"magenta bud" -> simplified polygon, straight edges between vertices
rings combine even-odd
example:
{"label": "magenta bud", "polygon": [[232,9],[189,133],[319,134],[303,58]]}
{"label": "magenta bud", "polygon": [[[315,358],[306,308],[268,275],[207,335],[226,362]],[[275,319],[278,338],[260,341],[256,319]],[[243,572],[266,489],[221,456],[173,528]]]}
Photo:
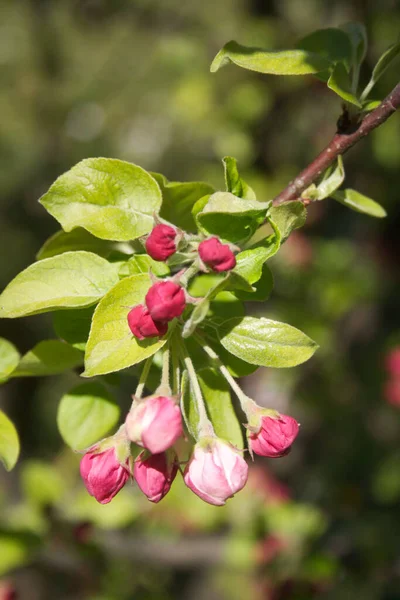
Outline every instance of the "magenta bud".
{"label": "magenta bud", "polygon": [[184,480],[186,485],[205,502],[218,506],[224,505],[226,501],[245,486],[248,475],[248,465],[238,450],[228,443],[218,438],[204,438],[195,446],[193,454],[184,471]]}
{"label": "magenta bud", "polygon": [[200,243],[198,249],[199,254],[202,261],[215,272],[222,272],[230,270],[234,268],[236,264],[236,260],[235,256],[230,248],[228,244],[222,244],[218,238],[212,237]]}
{"label": "magenta bud", "polygon": [[129,478],[128,458],[123,466],[118,459],[115,446],[111,446],[103,451],[97,452],[95,447],[84,455],[80,464],[80,470],[81,476],[90,495],[94,497],[100,504],[106,504],[110,502],[123,487]]}
{"label": "magenta bud", "polygon": [[282,457],[289,452],[291,446],[299,431],[299,423],[293,418],[286,415],[276,414],[278,416],[262,415],[262,409],[260,409],[258,424],[254,428],[252,424],[248,431],[248,438],[251,451],[259,455],[272,458]]}
{"label": "magenta bud", "polygon": [[162,452],[162,453],[149,455],[144,451],[139,455],[134,464],[134,477],[138,486],[151,502],[158,503],[169,491],[178,471],[178,462],[175,453]]}
{"label": "magenta bud", "polygon": [[135,402],[126,419],[126,430],[128,438],[133,442],[147,449],[153,454],[158,454],[165,451],[172,446],[183,433],[181,413],[179,407],[171,397],[157,396],[152,396],[142,401]]}
{"label": "magenta bud", "polygon": [[186,302],[184,289],[179,285],[170,280],[157,282],[153,285],[148,292],[145,299],[146,305],[151,316],[155,321],[162,322],[167,322],[181,315],[184,311]]}
{"label": "magenta bud", "polygon": [[391,375],[395,377],[400,377],[400,347],[396,347],[389,351],[385,358],[385,365],[387,372]]}
{"label": "magenta bud", "polygon": [[148,255],[156,261],[165,261],[170,256],[176,252],[176,248],[175,239],[177,235],[177,231],[171,226],[162,224],[158,224],[153,229],[147,239],[145,245]]}
{"label": "magenta bud", "polygon": [[168,331],[168,327],[167,323],[156,321],[152,318],[147,307],[141,305],[137,305],[129,311],[127,318],[129,327],[133,335],[140,340],[152,337],[162,337]]}

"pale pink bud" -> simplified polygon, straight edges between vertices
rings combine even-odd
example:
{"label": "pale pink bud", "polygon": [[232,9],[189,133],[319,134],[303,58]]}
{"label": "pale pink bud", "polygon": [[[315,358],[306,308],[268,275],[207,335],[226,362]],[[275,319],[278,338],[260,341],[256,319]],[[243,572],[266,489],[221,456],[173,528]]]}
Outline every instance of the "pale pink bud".
{"label": "pale pink bud", "polygon": [[199,254],[202,261],[213,270],[216,272],[222,272],[230,270],[236,266],[236,259],[228,244],[222,244],[218,238],[212,237],[200,243],[198,249]]}
{"label": "pale pink bud", "polygon": [[166,452],[148,455],[145,451],[139,455],[134,464],[134,477],[138,486],[151,502],[158,503],[169,491],[178,471],[178,462],[175,454],[171,455]]}
{"label": "pale pink bud", "polygon": [[400,347],[396,347],[389,351],[385,358],[385,367],[389,374],[395,377],[400,377]]}
{"label": "pale pink bud", "polygon": [[163,224],[158,224],[153,229],[147,239],[145,244],[146,250],[150,257],[157,261],[165,261],[170,256],[176,252],[176,248],[175,239],[177,235],[177,231],[171,226]]}
{"label": "pale pink bud", "polygon": [[181,286],[170,280],[169,280],[156,283],[151,287],[147,294],[145,299],[146,305],[152,318],[156,321],[167,322],[181,315],[184,311],[186,302],[184,289]]}
{"label": "pale pink bud", "polygon": [[116,448],[112,446],[98,453],[95,448],[87,452],[83,457],[80,464],[80,473],[87,489],[90,495],[96,498],[99,503],[104,504],[109,503],[112,499],[123,487],[129,478],[128,461],[126,461],[126,465],[121,465],[116,453]]}
{"label": "pale pink bud", "polygon": [[[260,414],[257,427],[253,427],[253,421],[248,431],[248,438],[251,451],[259,455],[274,458],[283,456],[289,452],[291,446],[299,431],[299,425],[295,419],[286,415],[282,415],[278,413],[276,417]],[[262,413],[262,408],[259,412]]]}
{"label": "pale pink bud", "polygon": [[226,501],[243,488],[246,483],[248,474],[248,465],[238,450],[228,443],[218,438],[209,438],[202,439],[195,447],[193,454],[184,471],[184,482],[195,494],[208,503],[219,506],[224,505]]}
{"label": "pale pink bud", "polygon": [[179,407],[171,397],[157,396],[152,396],[145,400],[136,402],[126,418],[126,429],[129,439],[133,442],[147,449],[153,454],[158,454],[165,451],[172,446],[183,433],[181,413]]}
{"label": "pale pink bud", "polygon": [[137,305],[129,311],[127,318],[129,327],[133,335],[140,340],[152,337],[162,337],[168,331],[168,327],[167,323],[163,323],[156,321],[154,321],[146,307],[142,305]]}

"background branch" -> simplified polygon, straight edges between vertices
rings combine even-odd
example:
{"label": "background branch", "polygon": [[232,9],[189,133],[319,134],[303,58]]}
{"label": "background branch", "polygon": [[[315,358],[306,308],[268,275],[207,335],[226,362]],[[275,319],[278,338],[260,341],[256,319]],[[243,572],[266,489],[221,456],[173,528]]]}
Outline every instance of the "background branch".
{"label": "background branch", "polygon": [[356,125],[352,124],[346,132],[337,132],[331,141],[311,163],[277,196],[273,199],[273,205],[278,206],[288,201],[298,199],[302,192],[308,188],[338,157],[346,152],[361,139],[367,135],[374,129],[386,121],[400,106],[400,82],[377,108],[366,115],[364,119]]}

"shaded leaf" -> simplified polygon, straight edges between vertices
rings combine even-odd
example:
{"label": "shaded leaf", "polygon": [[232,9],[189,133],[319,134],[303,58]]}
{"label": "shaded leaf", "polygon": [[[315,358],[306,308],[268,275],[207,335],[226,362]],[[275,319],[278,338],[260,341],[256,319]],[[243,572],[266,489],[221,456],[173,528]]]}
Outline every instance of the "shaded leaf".
{"label": "shaded leaf", "polygon": [[84,351],[85,349],[90,330],[92,318],[94,311],[94,307],[88,307],[88,308],[64,310],[53,313],[53,324],[55,332],[57,336],[75,348]]}
{"label": "shaded leaf", "polygon": [[301,201],[290,201],[276,207],[271,207],[269,215],[270,219],[275,225],[279,231],[280,235],[280,244],[284,242],[293,230],[301,227],[305,224],[307,216],[307,211],[304,205]]}
{"label": "shaded leaf", "polygon": [[363,106],[360,101],[352,91],[352,84],[348,73],[346,69],[342,63],[337,63],[329,79],[327,84],[329,88],[346,101],[360,108]]}
{"label": "shaded leaf", "polygon": [[3,463],[7,471],[11,471],[17,462],[20,450],[20,446],[18,434],[14,425],[10,419],[0,410],[0,459]]}
{"label": "shaded leaf", "polygon": [[12,373],[12,377],[39,376],[46,376],[58,374],[77,367],[83,364],[83,353],[63,342],[56,340],[46,340],[39,343],[31,350],[22,357],[17,367]]}
{"label": "shaded leaf", "polygon": [[20,354],[14,345],[10,342],[4,338],[0,338],[0,383],[6,381],[10,375],[14,370],[17,366],[20,358]]}
{"label": "shaded leaf", "polygon": [[306,36],[296,44],[297,48],[321,55],[331,63],[342,62],[348,65],[352,57],[352,45],[348,35],[343,30],[335,28],[328,28],[317,30]]}

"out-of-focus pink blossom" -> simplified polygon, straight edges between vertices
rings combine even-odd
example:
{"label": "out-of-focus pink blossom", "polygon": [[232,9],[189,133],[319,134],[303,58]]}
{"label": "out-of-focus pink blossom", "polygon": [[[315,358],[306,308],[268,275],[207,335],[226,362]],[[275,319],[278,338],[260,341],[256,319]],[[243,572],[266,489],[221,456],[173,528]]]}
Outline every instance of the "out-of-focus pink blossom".
{"label": "out-of-focus pink blossom", "polygon": [[393,377],[400,377],[400,347],[395,347],[389,351],[386,355],[385,360],[385,367],[388,373]]}
{"label": "out-of-focus pink blossom", "polygon": [[384,396],[387,402],[388,402],[394,406],[400,407],[400,378],[395,378],[387,381],[384,386]]}

